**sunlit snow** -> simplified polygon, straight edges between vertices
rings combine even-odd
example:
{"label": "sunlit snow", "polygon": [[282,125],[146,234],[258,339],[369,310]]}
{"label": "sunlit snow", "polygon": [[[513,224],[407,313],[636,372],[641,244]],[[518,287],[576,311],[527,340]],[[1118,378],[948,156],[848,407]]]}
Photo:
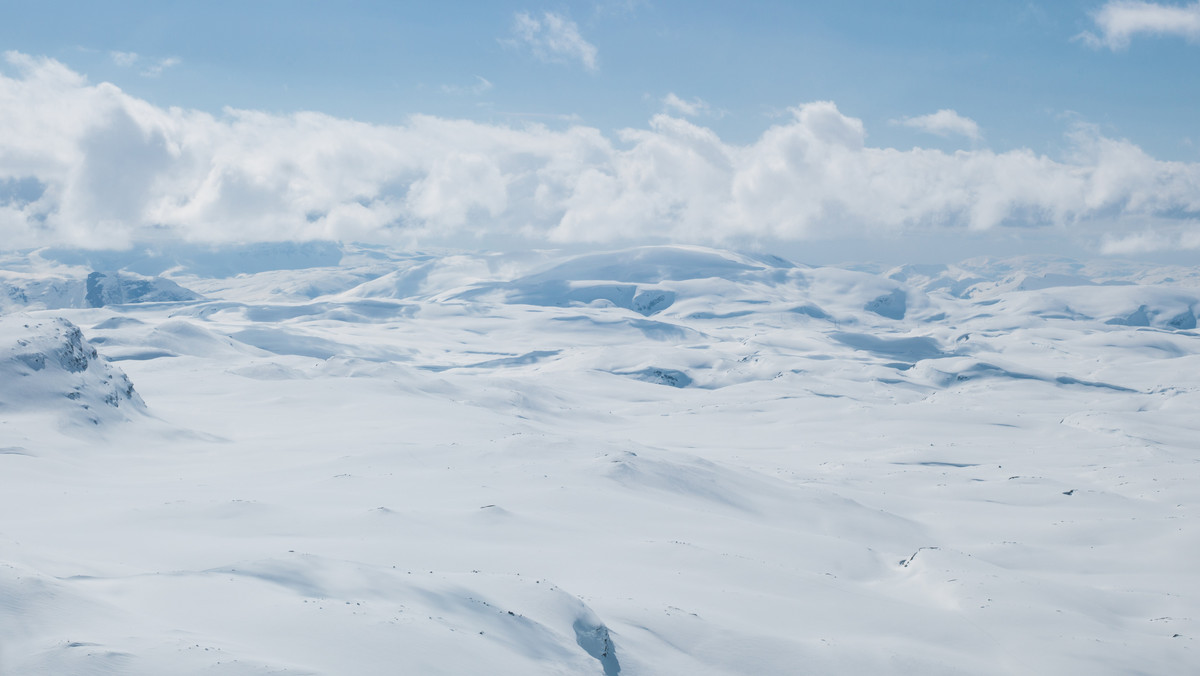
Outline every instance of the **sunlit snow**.
{"label": "sunlit snow", "polygon": [[1195,669],[1200,609],[1199,516],[1200,270],[1043,258],[977,259],[949,266],[812,267],[774,257],[692,247],[646,247],[588,255],[414,253],[318,243],[159,258],[63,250],[4,255],[0,288],[0,674],[1183,674]]}

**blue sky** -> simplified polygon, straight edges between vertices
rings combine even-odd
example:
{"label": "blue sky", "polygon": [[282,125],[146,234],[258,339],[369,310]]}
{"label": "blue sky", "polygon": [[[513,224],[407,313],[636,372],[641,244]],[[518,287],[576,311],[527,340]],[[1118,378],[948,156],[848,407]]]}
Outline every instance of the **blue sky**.
{"label": "blue sky", "polygon": [[[1187,176],[1155,179],[1175,187],[1173,197],[1062,209],[1039,196],[1032,211],[1053,213],[1052,221],[1102,220],[1110,237],[1147,233],[1166,217],[1176,230],[1161,243],[1192,229],[1194,164],[1200,160],[1200,85],[1200,4],[1075,0],[1032,2],[1026,0],[875,2],[680,2],[641,0],[540,3],[480,2],[439,3],[224,0],[201,3],[127,2],[5,2],[0,49],[55,62],[86,79],[86,87],[111,81],[132,101],[209,113],[220,119],[227,107],[286,117],[302,110],[383,127],[408,125],[414,115],[475,122],[500,130],[537,123],[550,129],[593,128],[619,151],[634,143],[619,130],[647,130],[656,114],[665,113],[713,133],[730,149],[759,143],[769,128],[794,122],[796,107],[827,100],[846,118],[859,121],[868,148],[999,154],[1025,151],[1089,170],[1078,135],[1128,143],[1170,173],[1169,162],[1184,162]],[[909,220],[953,221],[942,212],[970,208],[958,203]],[[1122,205],[1166,201],[1128,221]],[[367,191],[352,198],[358,202],[381,199],[383,191]],[[488,215],[511,209],[511,194]],[[988,229],[992,220],[976,221],[966,231]],[[8,182],[26,179],[10,168]],[[516,179],[502,172],[510,193]],[[12,63],[0,72],[17,78]]]}
{"label": "blue sky", "polygon": [[[604,129],[644,125],[667,94],[706,101],[712,110],[705,123],[730,140],[751,140],[787,107],[813,100],[834,100],[845,113],[864,119],[875,144],[904,147],[937,141],[891,121],[950,108],[979,122],[991,147],[1053,150],[1069,122],[1083,119],[1133,141],[1162,159],[1199,159],[1200,49],[1180,36],[1141,40],[1120,51],[1091,48],[1075,36],[1095,28],[1090,14],[1104,3],[1093,1],[1030,2],[1026,0],[875,2],[681,2],[621,0],[540,5],[498,2],[418,3],[242,0],[235,2],[65,2],[9,3],[0,39],[5,48],[57,58],[95,81],[109,81],[152,102],[218,111],[225,106],[276,111],[315,110],[372,122],[398,122],[412,112],[503,122],[526,118],[552,121],[559,115]],[[594,70],[574,59],[542,60],[512,40],[515,17],[522,12],[538,19],[548,11],[575,22],[582,38],[597,49]],[[146,69],[165,58],[179,60],[152,78]],[[138,63],[121,67],[111,53],[138,54]]]}

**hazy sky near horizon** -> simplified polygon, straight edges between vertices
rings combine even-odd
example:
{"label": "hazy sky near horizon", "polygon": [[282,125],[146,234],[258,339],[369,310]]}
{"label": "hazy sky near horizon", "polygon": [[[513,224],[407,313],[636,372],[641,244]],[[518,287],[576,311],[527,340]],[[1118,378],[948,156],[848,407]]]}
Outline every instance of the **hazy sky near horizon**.
{"label": "hazy sky near horizon", "polygon": [[1018,250],[1060,240],[1104,254],[1200,249],[1200,3],[1067,0],[1056,2],[683,2],[640,0],[424,3],[245,0],[182,4],[143,1],[6,3],[0,33],[0,125],[0,233],[13,247],[68,242],[105,247],[164,237],[211,241],[329,237],[418,243],[429,241],[625,242],[645,239],[741,245],[835,239],[1006,242]]}

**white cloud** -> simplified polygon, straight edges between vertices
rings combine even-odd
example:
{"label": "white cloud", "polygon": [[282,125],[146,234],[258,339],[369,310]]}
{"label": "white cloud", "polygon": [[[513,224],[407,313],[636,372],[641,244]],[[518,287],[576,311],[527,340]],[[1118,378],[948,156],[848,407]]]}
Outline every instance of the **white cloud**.
{"label": "white cloud", "polygon": [[[140,75],[150,78],[158,78],[165,70],[180,64],[181,60],[176,57],[167,57],[151,61],[141,70]],[[110,51],[109,55],[114,64],[121,67],[132,67],[139,63],[146,63],[145,59],[140,55],[134,52]]]}
{"label": "white cloud", "polygon": [[544,61],[562,63],[578,62],[590,71],[598,70],[597,48],[585,40],[580,33],[576,23],[556,13],[546,12],[539,18],[525,12],[520,12],[515,15],[512,31],[514,39],[508,42],[530,49],[534,56]]}
{"label": "white cloud", "polygon": [[934,113],[895,121],[892,122],[941,136],[946,137],[959,135],[975,141],[981,140],[981,134],[978,124],[972,119],[959,115],[956,111],[948,109],[941,109]]}
{"label": "white cloud", "polygon": [[1129,0],[1111,0],[1091,15],[1099,33],[1085,32],[1076,37],[1094,47],[1105,47],[1115,50],[1126,48],[1135,35],[1173,35],[1195,40],[1200,39],[1200,1],[1181,6]]}
{"label": "white cloud", "polygon": [[140,57],[137,53],[131,52],[111,51],[109,54],[113,62],[117,65],[123,67],[130,67],[137,63]]}
{"label": "white cloud", "polygon": [[494,86],[492,82],[480,76],[476,75],[475,80],[471,85],[442,85],[440,88],[443,93],[452,95],[463,96],[479,96],[491,90]]}
{"label": "white cloud", "polygon": [[0,180],[41,187],[40,194],[0,203],[0,243],[13,248],[60,244],[109,247],[166,239],[219,242],[327,238],[362,241],[452,243],[479,236],[565,242],[675,241],[712,244],[912,233],[945,235],[1020,225],[1054,229],[1119,250],[1137,246],[1130,234],[1148,233],[1146,242],[1200,243],[1200,163],[1158,161],[1129,141],[1107,138],[1091,127],[1079,126],[1065,140],[1071,152],[1057,159],[1027,151],[901,149],[870,147],[862,121],[845,115],[831,102],[803,103],[749,144],[728,143],[710,129],[667,114],[654,116],[646,128],[620,130],[613,138],[592,127],[509,126],[416,115],[401,125],[373,125],[310,112],[281,115],[228,108],[222,115],[152,105],[105,83],[94,85],[57,61],[8,52],[0,82]]}
{"label": "white cloud", "polygon": [[175,66],[182,62],[178,57],[166,57],[158,60],[145,68],[140,74],[145,77],[157,78],[167,69]]}
{"label": "white cloud", "polygon": [[711,109],[708,103],[697,97],[688,102],[671,92],[662,99],[662,103],[665,109],[687,116],[692,117],[709,113]]}

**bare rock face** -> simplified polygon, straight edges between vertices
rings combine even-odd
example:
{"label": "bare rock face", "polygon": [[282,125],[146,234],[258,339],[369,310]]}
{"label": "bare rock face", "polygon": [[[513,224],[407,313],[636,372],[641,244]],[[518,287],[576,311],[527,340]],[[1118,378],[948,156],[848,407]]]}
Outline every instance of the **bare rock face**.
{"label": "bare rock face", "polygon": [[144,403],[125,374],[102,358],[74,324],[64,318],[35,318],[25,315],[0,315],[0,411],[41,411],[81,416],[96,425],[107,419],[124,418],[128,412],[144,410]]}

